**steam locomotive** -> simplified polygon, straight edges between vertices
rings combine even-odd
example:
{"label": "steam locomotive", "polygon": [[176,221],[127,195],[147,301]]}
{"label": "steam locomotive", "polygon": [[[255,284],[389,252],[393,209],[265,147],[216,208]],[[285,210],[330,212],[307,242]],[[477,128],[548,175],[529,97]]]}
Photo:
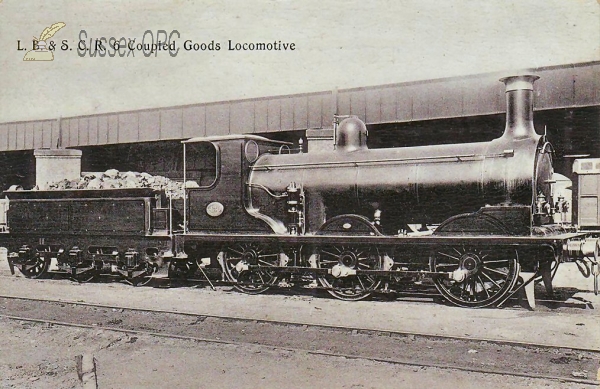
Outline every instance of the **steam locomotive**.
{"label": "steam locomotive", "polygon": [[599,243],[595,237],[568,224],[555,222],[556,202],[553,198],[552,145],[533,129],[533,85],[538,76],[524,75],[504,78],[507,107],[505,131],[501,137],[488,142],[379,149],[367,148],[367,126],[356,117],[348,117],[335,126],[335,151],[294,151],[291,144],[254,135],[194,138],[183,142],[185,197],[176,205],[166,192],[137,189],[38,191],[4,191],[10,202],[8,217],[9,234],[0,235],[0,243],[8,248],[10,269],[16,267],[28,277],[35,278],[56,270],[84,282],[100,274],[118,274],[134,284],[144,284],[163,274],[170,278],[188,278],[216,271],[220,277],[242,292],[257,294],[276,286],[320,287],[341,300],[361,300],[376,292],[391,292],[403,289],[406,284],[430,278],[445,299],[461,307],[483,307],[501,303],[514,293],[540,278],[551,293],[552,276],[560,262],[577,261],[597,270]]}

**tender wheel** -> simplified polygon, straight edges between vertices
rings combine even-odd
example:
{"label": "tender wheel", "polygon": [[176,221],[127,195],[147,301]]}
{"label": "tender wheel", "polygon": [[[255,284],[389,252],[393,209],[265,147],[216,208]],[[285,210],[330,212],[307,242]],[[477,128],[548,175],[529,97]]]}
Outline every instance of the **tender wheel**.
{"label": "tender wheel", "polygon": [[[264,292],[270,288],[277,280],[277,276],[275,270],[261,270],[259,266],[279,266],[280,251],[276,249],[264,246],[254,243],[241,243],[226,247],[222,252],[223,256],[222,261],[226,277],[231,282],[235,283],[234,288],[242,292],[249,294],[259,294]],[[248,266],[257,265],[259,269],[249,269]]]}
{"label": "tender wheel", "polygon": [[452,273],[451,277],[434,277],[434,282],[439,292],[453,304],[463,307],[485,307],[501,302],[516,284],[518,278],[519,268],[517,253],[514,249],[486,249],[461,247],[445,247],[434,252],[430,258],[430,271]]}
{"label": "tender wheel", "polygon": [[322,268],[330,270],[330,274],[318,278],[322,286],[326,287],[331,295],[339,299],[349,301],[356,301],[364,299],[370,296],[372,292],[379,286],[380,282],[377,278],[371,275],[359,275],[353,274],[357,270],[377,270],[381,268],[382,260],[382,255],[367,247],[335,246],[328,246],[317,249],[318,257],[316,264],[318,268]]}
{"label": "tender wheel", "polygon": [[26,262],[24,266],[22,266],[21,271],[24,276],[28,278],[36,279],[43,278],[47,273],[50,263],[50,258],[46,259],[47,258],[41,256],[37,256],[32,259]]}

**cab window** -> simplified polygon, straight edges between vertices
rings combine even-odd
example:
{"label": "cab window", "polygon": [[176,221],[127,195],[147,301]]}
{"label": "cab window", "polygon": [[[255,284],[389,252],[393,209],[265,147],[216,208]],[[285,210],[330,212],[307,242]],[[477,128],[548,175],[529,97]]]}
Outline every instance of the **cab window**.
{"label": "cab window", "polygon": [[210,187],[216,181],[218,173],[218,151],[212,142],[198,142],[196,143],[190,143],[186,144],[186,179],[189,181],[194,181],[201,187]]}

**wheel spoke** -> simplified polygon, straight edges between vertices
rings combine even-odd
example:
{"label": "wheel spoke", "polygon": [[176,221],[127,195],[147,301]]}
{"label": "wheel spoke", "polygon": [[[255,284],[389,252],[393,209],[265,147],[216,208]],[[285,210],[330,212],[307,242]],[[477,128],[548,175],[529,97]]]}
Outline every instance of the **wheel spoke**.
{"label": "wheel spoke", "polygon": [[509,273],[507,272],[503,272],[493,268],[485,267],[484,265],[483,269],[490,271],[494,273],[499,274],[503,276],[505,276]]}
{"label": "wheel spoke", "polygon": [[442,252],[438,252],[439,255],[442,255],[449,258],[456,260],[458,262],[460,262],[460,258],[453,256],[450,255]]}
{"label": "wheel spoke", "polygon": [[262,272],[257,272],[256,275],[257,273],[262,283],[265,284],[264,277],[263,279]]}
{"label": "wheel spoke", "polygon": [[232,248],[229,249],[229,250],[241,256],[243,256],[244,252],[243,251],[241,252],[237,250],[235,250]]}
{"label": "wheel spoke", "polygon": [[501,288],[501,286],[493,279],[486,273],[482,271],[481,274],[484,276],[490,281],[494,284],[495,284],[496,287]]}
{"label": "wheel spoke", "polygon": [[324,250],[321,250],[321,253],[323,253],[336,258],[339,258],[339,254],[335,254]]}
{"label": "wheel spoke", "polygon": [[357,277],[357,279],[361,286],[363,291],[367,289],[361,279],[361,277]]}
{"label": "wheel spoke", "polygon": [[478,274],[477,278],[479,281],[481,285],[483,290],[488,298],[490,297],[490,295],[486,287],[485,288],[485,284],[479,275]]}

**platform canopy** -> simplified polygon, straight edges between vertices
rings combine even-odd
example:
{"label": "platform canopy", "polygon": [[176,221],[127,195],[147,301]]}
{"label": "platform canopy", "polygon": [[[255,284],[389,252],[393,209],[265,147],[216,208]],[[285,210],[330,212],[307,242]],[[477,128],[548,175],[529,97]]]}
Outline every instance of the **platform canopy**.
{"label": "platform canopy", "polygon": [[0,124],[0,151],[30,150],[40,148],[73,147],[167,140],[181,140],[198,137],[289,131],[331,127],[334,114],[356,115],[369,125],[387,123],[401,123],[451,118],[498,114],[505,111],[504,87],[499,78],[520,73],[533,73],[541,77],[535,84],[535,111],[600,106],[600,61],[591,62],[521,70],[503,73],[492,73],[403,83],[290,95],[238,100],[83,116],[5,123]]}

